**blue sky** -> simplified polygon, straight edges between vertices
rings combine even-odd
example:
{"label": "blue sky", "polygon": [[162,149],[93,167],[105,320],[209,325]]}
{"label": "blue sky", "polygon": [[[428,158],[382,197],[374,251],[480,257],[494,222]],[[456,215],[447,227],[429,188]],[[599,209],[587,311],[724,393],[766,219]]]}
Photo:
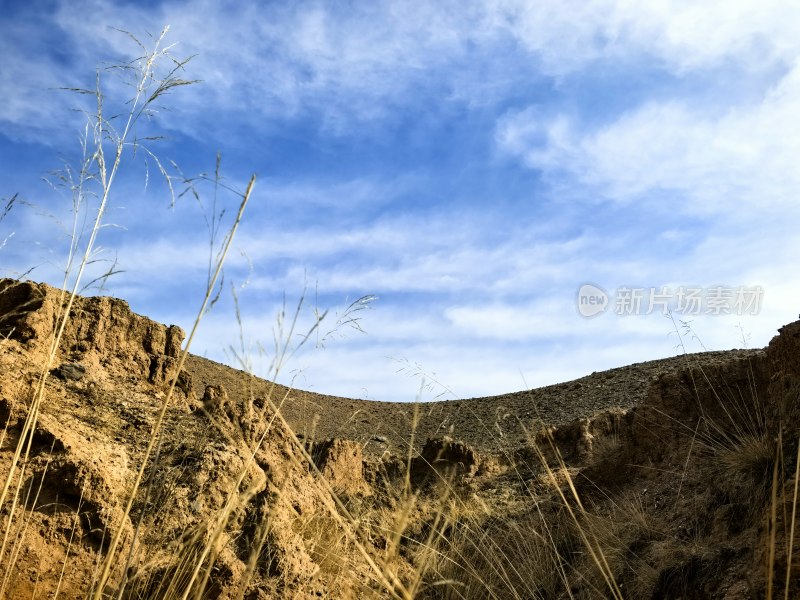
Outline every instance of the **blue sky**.
{"label": "blue sky", "polygon": [[[258,173],[257,187],[228,264],[222,298],[206,318],[193,352],[231,362],[229,346],[241,343],[229,286],[234,284],[240,301],[245,345],[259,374],[268,371],[276,314],[284,300],[290,311],[308,286],[301,322],[309,324],[314,304],[331,309],[329,325],[349,302],[366,294],[378,296],[360,322],[366,334],[345,327],[318,349],[309,344],[295,356],[280,377],[306,389],[362,398],[414,400],[424,373],[431,384],[421,398],[498,394],[570,379],[590,372],[678,353],[673,324],[661,314],[619,316],[611,309],[589,320],[577,312],[578,287],[590,282],[611,294],[621,287],[657,288],[762,286],[759,314],[685,315],[699,340],[687,339],[690,350],[764,346],[780,326],[797,318],[800,290],[794,267],[799,253],[800,124],[800,10],[792,2],[525,2],[510,0],[475,2],[262,2],[57,0],[4,2],[0,33],[0,196],[18,195],[34,207],[19,206],[2,223],[4,273],[59,283],[68,241],[61,224],[69,222],[69,198],[53,192],[40,178],[78,155],[82,99],[56,88],[92,86],[96,68],[134,58],[137,49],[118,27],[143,39],[170,24],[167,40],[178,58],[193,55],[186,76],[203,82],[168,95],[147,130],[166,135],[152,150],[189,174],[212,171],[219,150],[227,183],[243,188],[250,174]],[[145,190],[142,155],[129,158],[113,192],[108,222],[99,239],[106,260],[116,257],[123,272],[109,279],[106,292],[127,299],[135,310],[166,323],[190,326],[205,284],[210,240],[201,208],[186,196],[171,209],[166,189],[154,180]],[[125,88],[102,70],[110,105]]]}

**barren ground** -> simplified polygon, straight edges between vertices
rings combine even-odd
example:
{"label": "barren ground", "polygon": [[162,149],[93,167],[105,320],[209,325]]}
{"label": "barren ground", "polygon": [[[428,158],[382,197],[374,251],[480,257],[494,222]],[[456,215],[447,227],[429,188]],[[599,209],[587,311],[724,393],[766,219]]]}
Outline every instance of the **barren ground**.
{"label": "barren ground", "polygon": [[[708,369],[735,359],[745,359],[763,354],[762,349],[696,353],[640,363],[595,373],[564,383],[490,397],[420,403],[397,403],[344,398],[278,387],[277,392],[283,398],[282,412],[296,433],[318,439],[341,438],[360,442],[370,454],[406,448],[414,428],[416,444],[421,446],[428,439],[448,435],[453,436],[482,452],[496,452],[525,446],[532,430],[540,422],[549,425],[563,425],[614,408],[629,410],[646,400],[649,388],[660,376],[677,372],[691,366]],[[245,372],[192,355],[185,366],[199,390],[211,384],[222,384],[228,390],[253,388],[255,395],[268,393],[273,384],[262,380],[253,381]],[[417,411],[417,425],[413,426]]]}
{"label": "barren ground", "polygon": [[[631,365],[551,386],[494,397],[413,405],[346,399],[287,389],[192,355],[180,369],[181,331],[131,313],[125,302],[108,298],[77,299],[52,365],[46,356],[62,302],[59,292],[41,284],[0,283],[0,476],[11,485],[0,513],[5,538],[0,554],[0,597],[83,598],[96,586],[98,566],[108,555],[111,536],[121,534],[105,593],[108,597],[143,598],[201,597],[206,598],[418,597],[423,598],[764,598],[772,584],[776,597],[797,597],[799,586],[796,539],[790,541],[799,424],[800,322],[785,326],[766,349],[702,353]],[[165,416],[130,512],[124,510],[162,408]],[[48,374],[35,423],[36,387],[44,369]],[[178,385],[171,397],[168,385],[176,376]]]}

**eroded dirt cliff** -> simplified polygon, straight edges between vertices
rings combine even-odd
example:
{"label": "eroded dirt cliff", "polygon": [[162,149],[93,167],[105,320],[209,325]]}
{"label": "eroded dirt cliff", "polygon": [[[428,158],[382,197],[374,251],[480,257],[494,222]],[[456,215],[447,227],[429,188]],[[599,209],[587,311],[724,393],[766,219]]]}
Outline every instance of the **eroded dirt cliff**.
{"label": "eroded dirt cliff", "polygon": [[[205,598],[339,597],[510,598],[608,598],[765,598],[771,564],[774,590],[799,594],[797,565],[787,566],[793,517],[800,378],[800,322],[785,326],[765,350],[705,353],[628,366],[545,388],[497,397],[414,405],[351,400],[292,390],[192,355],[179,371],[182,330],[133,314],[124,300],[78,297],[51,362],[51,341],[66,297],[48,285],[0,282],[0,475],[11,484],[0,517],[5,537],[0,558],[3,595],[8,598],[41,597],[83,598],[92,590],[112,534],[120,532],[121,548],[104,593],[127,598],[180,598],[185,588]],[[129,515],[124,509],[173,378],[177,384]],[[48,374],[40,414],[31,435],[19,445],[42,373]],[[20,467],[8,476],[18,447]]]}

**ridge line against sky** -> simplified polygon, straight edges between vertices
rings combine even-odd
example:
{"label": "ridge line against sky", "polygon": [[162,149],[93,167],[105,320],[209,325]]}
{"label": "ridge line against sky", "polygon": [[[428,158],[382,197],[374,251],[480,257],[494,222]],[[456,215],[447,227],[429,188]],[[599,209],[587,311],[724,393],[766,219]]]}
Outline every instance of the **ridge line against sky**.
{"label": "ridge line against sky", "polygon": [[[424,388],[421,398],[490,395],[567,380],[590,372],[678,353],[674,323],[660,314],[614,315],[613,294],[622,287],[662,290],[758,287],[763,290],[759,314],[683,314],[699,340],[686,337],[690,350],[764,346],[780,326],[797,318],[800,288],[796,276],[800,135],[800,6],[787,2],[529,2],[502,0],[476,2],[378,1],[369,3],[55,0],[24,2],[4,0],[1,24],[0,197],[20,196],[38,208],[17,210],[0,224],[5,276],[32,270],[30,278],[58,284],[65,255],[69,202],[39,181],[42,175],[79,155],[80,100],[57,88],[93,86],[95,68],[134,56],[137,48],[119,27],[145,39],[167,25],[176,56],[193,56],[186,75],[203,82],[169,94],[147,129],[167,134],[153,149],[188,173],[213,170],[216,151],[221,151],[226,182],[242,187],[252,171],[260,177],[227,270],[225,292],[203,327],[194,352],[230,362],[241,341],[227,284],[235,285],[241,303],[244,343],[258,372],[266,374],[270,360],[257,347],[271,344],[276,315],[285,301],[290,311],[307,288],[302,324],[308,326],[314,302],[337,311],[366,293],[379,297],[359,321],[366,334],[345,327],[323,345],[299,353],[280,380],[325,393],[385,400],[414,400],[424,372],[443,385]],[[125,298],[138,313],[187,327],[202,293],[209,257],[207,228],[201,208],[185,196],[171,211],[164,189],[155,182],[145,191],[141,155],[116,187],[108,221],[120,226],[102,231],[101,244],[124,271],[108,280],[108,293]],[[594,284],[610,296],[607,312],[590,319],[581,316],[576,296],[582,284]],[[110,105],[126,91],[110,73],[101,70]]]}

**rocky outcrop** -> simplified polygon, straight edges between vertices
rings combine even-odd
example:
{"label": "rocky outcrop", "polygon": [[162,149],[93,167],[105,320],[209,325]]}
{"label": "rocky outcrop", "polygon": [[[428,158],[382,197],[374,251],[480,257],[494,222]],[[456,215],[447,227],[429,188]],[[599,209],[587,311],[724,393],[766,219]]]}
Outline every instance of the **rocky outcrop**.
{"label": "rocky outcrop", "polygon": [[[69,317],[66,322],[59,347],[59,361],[54,367],[65,361],[80,365],[84,368],[89,365],[122,370],[154,384],[162,384],[174,376],[185,333],[180,327],[163,325],[133,312],[125,301],[107,297],[76,298],[72,304]],[[48,352],[69,299],[65,293],[48,285],[5,279],[0,281],[0,335],[22,343],[31,351]]]}
{"label": "rocky outcrop", "polygon": [[466,443],[446,437],[436,438],[427,440],[419,456],[412,461],[411,468],[412,479],[423,480],[432,475],[448,477],[468,475],[474,475],[480,467],[480,460],[477,452]]}
{"label": "rocky outcrop", "polygon": [[766,359],[770,375],[767,390],[770,399],[768,417],[774,425],[779,425],[783,429],[784,437],[790,437],[800,435],[800,320],[780,328],[779,334],[772,339],[766,350]]}
{"label": "rocky outcrop", "polygon": [[59,501],[72,507],[81,519],[86,532],[102,546],[107,544],[113,531],[122,531],[122,541],[129,541],[132,531],[131,520],[123,515],[124,495],[131,475],[128,455],[120,445],[73,420],[60,420],[48,415],[41,415],[34,440],[43,455],[33,462],[33,480],[44,489],[58,491]]}
{"label": "rocky outcrop", "polygon": [[364,478],[364,464],[362,446],[358,442],[339,439],[330,439],[315,445],[312,450],[312,455],[317,466],[334,491],[340,494],[351,495],[369,495],[371,491]]}

